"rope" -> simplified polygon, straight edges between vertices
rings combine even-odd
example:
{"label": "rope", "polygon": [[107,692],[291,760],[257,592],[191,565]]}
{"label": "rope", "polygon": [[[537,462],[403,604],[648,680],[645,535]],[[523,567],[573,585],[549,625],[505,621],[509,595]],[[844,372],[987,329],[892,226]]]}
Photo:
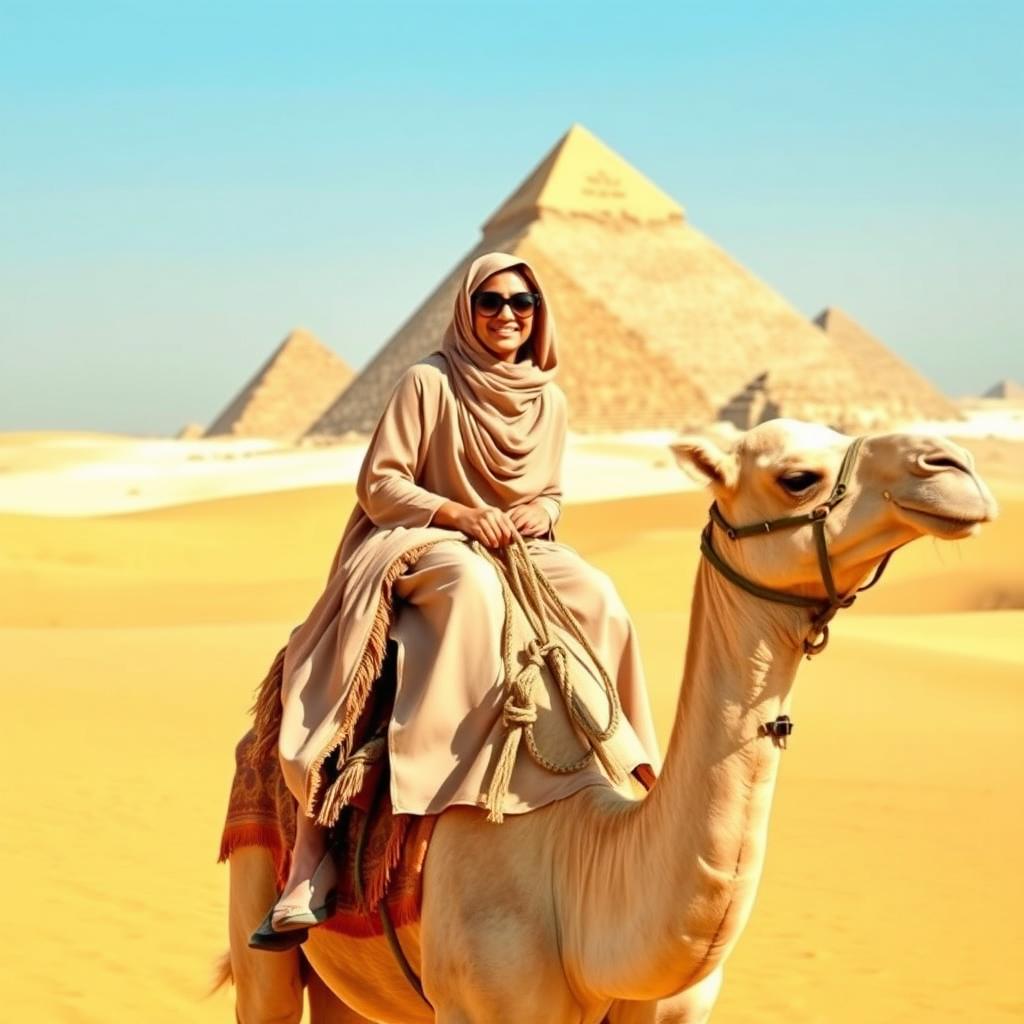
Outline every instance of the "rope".
{"label": "rope", "polygon": [[[534,761],[542,768],[557,775],[580,772],[596,756],[610,779],[617,783],[625,777],[622,769],[603,747],[619,727],[622,712],[617,690],[576,618],[532,560],[522,537],[516,532],[512,544],[501,550],[501,558],[475,540],[470,547],[494,566],[502,589],[504,609],[502,655],[506,696],[502,718],[506,729],[505,740],[491,779],[486,801],[489,822],[503,822],[503,809],[521,741]],[[534,695],[545,663],[555,681],[571,723],[588,748],[582,756],[571,762],[554,761],[539,749],[534,733],[537,711]],[[607,725],[602,728],[575,694],[569,671],[569,651],[553,637],[543,597],[548,596],[570,633],[574,636],[596,668],[609,711]],[[518,603],[535,635],[527,644],[527,664],[517,673],[514,661],[513,641],[514,603]]]}

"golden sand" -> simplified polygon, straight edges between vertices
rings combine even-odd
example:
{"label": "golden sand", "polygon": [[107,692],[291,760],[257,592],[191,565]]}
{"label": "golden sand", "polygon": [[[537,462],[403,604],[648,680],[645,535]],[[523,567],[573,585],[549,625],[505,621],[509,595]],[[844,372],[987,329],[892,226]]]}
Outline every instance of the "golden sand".
{"label": "golden sand", "polygon": [[[335,487],[213,501],[127,516],[75,520],[0,516],[0,632],[6,667],[2,866],[7,885],[0,1018],[12,1020],[122,1023],[232,1020],[230,993],[203,999],[215,958],[226,946],[227,869],[214,863],[237,740],[252,690],[280,644],[317,594],[352,501],[351,488]],[[978,539],[951,546],[923,541],[897,556],[884,583],[837,623],[828,655],[802,669],[795,700],[796,732],[784,760],[762,889],[750,926],[729,962],[717,1022],[979,1022],[1019,1020],[1024,1010],[1021,976],[1024,743],[1024,567],[1024,497],[996,486],[1004,501],[1002,518]],[[569,507],[559,537],[613,575],[637,622],[663,740],[667,738],[681,670],[688,600],[706,497],[683,493]]]}

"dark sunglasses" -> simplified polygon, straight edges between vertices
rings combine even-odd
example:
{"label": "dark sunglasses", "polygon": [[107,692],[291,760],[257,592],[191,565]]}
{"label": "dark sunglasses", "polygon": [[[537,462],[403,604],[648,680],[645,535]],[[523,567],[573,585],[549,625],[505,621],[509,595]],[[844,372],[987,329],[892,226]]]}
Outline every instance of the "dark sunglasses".
{"label": "dark sunglasses", "polygon": [[474,309],[484,317],[493,317],[499,314],[507,303],[514,315],[524,318],[531,317],[540,303],[540,295],[533,292],[519,292],[506,297],[495,291],[477,291],[472,298]]}

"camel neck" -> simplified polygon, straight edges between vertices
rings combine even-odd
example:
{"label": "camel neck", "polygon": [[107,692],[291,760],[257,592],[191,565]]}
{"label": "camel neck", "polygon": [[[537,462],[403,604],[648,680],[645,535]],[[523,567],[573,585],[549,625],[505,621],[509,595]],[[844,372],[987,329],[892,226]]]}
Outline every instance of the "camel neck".
{"label": "camel neck", "polygon": [[621,948],[624,987],[632,999],[672,992],[707,975],[726,956],[742,930],[751,909],[762,869],[771,802],[782,750],[762,728],[788,710],[790,690],[800,659],[798,644],[807,617],[804,610],[770,604],[729,585],[702,560],[695,589],[685,667],[674,725],[662,773],[648,797],[621,818],[617,841],[622,864],[623,900],[637,926]]}

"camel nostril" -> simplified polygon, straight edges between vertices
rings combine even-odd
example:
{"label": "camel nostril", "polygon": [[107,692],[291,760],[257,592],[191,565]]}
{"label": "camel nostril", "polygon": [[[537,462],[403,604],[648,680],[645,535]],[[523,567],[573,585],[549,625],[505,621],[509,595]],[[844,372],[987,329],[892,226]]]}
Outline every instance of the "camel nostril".
{"label": "camel nostril", "polygon": [[938,472],[944,469],[953,469],[969,474],[970,470],[963,462],[947,453],[936,452],[928,455],[920,455],[917,460],[919,467],[930,472]]}

